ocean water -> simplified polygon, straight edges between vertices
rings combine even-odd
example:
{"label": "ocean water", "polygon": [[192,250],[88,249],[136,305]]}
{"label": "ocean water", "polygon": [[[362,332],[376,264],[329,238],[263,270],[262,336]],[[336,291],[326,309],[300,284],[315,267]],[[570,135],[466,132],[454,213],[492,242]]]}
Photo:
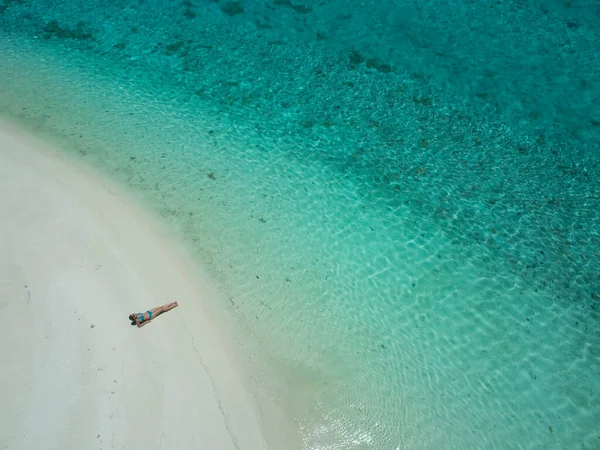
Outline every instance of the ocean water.
{"label": "ocean water", "polygon": [[306,0],[50,1],[5,0],[0,7],[0,114],[58,142],[75,156],[116,179],[165,220],[210,274],[235,325],[248,376],[257,392],[268,392],[298,426],[304,449],[533,449],[600,448],[600,66],[600,7],[593,1],[310,1]]}

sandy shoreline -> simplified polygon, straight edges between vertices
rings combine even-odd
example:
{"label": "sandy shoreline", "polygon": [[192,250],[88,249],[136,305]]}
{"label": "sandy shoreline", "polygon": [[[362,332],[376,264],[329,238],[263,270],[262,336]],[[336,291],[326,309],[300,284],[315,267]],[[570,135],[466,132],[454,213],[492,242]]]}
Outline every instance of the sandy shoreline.
{"label": "sandy shoreline", "polygon": [[[82,169],[12,126],[0,122],[0,331],[1,385],[3,402],[0,406],[0,447],[11,449],[79,449],[83,448],[122,449],[267,449],[260,411],[255,407],[228,352],[216,324],[202,302],[204,296],[215,295],[144,218],[127,199],[90,172]],[[141,330],[128,324],[127,315],[178,299],[180,307],[165,314]]]}

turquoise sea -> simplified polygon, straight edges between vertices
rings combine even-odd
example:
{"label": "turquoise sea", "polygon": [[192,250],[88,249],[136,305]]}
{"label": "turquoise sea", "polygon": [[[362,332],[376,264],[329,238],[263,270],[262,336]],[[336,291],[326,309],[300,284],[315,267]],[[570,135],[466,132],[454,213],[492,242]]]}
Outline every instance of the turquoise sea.
{"label": "turquoise sea", "polygon": [[4,0],[0,5],[0,114],[48,138],[119,182],[149,208],[159,214],[211,277],[236,330],[242,363],[255,392],[268,392],[298,428],[305,449],[600,449],[600,5],[592,0],[239,0],[111,0],[52,1]]}

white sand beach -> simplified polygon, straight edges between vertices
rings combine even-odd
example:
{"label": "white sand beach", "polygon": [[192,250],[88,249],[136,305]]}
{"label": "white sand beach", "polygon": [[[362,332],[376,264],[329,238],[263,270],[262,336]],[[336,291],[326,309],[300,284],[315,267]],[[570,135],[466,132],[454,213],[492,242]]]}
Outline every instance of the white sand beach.
{"label": "white sand beach", "polygon": [[[223,336],[202,297],[213,294],[209,286],[196,274],[193,265],[170,246],[162,234],[133,203],[90,170],[83,169],[14,126],[0,123],[0,449],[261,449],[266,448],[260,413],[251,399],[231,353],[221,341]],[[130,313],[142,311],[176,300],[181,305],[142,328],[131,326],[127,318]]]}

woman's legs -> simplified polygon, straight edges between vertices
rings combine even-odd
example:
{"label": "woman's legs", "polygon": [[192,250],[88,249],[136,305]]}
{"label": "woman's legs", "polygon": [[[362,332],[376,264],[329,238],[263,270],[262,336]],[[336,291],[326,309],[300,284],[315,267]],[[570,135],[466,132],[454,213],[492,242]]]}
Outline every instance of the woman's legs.
{"label": "woman's legs", "polygon": [[176,307],[178,306],[178,302],[174,302],[169,304],[160,306],[152,309],[150,311],[152,312],[153,318]]}
{"label": "woman's legs", "polygon": [[169,311],[170,310],[178,306],[177,302],[172,302],[172,303],[165,305],[162,306],[163,312]]}

